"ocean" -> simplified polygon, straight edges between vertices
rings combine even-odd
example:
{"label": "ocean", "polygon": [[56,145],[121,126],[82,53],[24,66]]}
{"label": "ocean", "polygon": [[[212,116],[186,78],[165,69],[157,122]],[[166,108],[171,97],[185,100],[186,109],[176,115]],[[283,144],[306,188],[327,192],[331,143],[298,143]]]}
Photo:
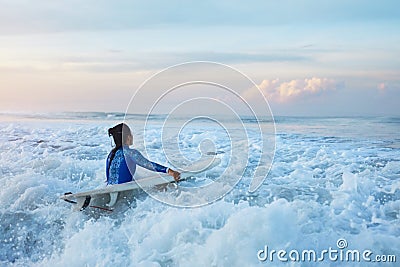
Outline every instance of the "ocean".
{"label": "ocean", "polygon": [[[211,200],[196,207],[177,207],[168,203],[164,203],[142,191],[117,204],[114,211],[110,212],[89,208],[82,212],[73,212],[71,204],[58,199],[64,193],[90,190],[105,185],[105,160],[113,145],[106,130],[125,119],[123,113],[86,112],[82,113],[32,114],[1,113],[0,121],[0,266],[7,266],[344,266],[399,266],[400,255],[400,117],[275,117],[275,135],[269,137],[275,148],[269,172],[255,192],[248,191],[254,169],[262,151],[257,133],[249,132],[248,153],[233,150],[234,144],[230,143],[225,132],[218,129],[219,125],[205,122],[198,128],[179,132],[178,148],[174,145],[173,138],[165,138],[160,134],[164,116],[151,116],[145,138],[148,145],[146,154],[151,160],[167,165],[170,158],[160,151],[164,144],[172,154],[182,152],[188,161],[198,159],[201,155],[198,148],[203,139],[213,142],[210,146],[222,159],[222,165],[185,184],[191,186],[217,183],[220,174],[230,163],[232,157],[238,162],[249,163],[249,167],[241,174],[235,167],[229,174],[240,178],[226,194]],[[182,197],[181,202],[191,195],[180,193],[179,188],[172,187],[160,193],[165,199]],[[143,115],[129,115],[129,124],[133,129],[145,119]],[[258,123],[271,126],[273,122],[266,120]],[[178,121],[168,127],[180,128]],[[244,119],[244,123],[251,125],[254,121]]]}

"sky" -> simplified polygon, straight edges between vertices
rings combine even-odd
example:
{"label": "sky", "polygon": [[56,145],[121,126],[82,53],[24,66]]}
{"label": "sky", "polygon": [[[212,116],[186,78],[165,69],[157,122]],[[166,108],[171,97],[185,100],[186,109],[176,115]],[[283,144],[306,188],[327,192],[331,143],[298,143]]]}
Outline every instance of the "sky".
{"label": "sky", "polygon": [[[243,73],[257,85],[239,89],[240,96],[254,106],[261,105],[258,93],[264,94],[274,115],[311,116],[319,115],[334,116],[368,115],[383,116],[400,116],[400,5],[398,1],[341,0],[331,1],[300,0],[296,1],[210,1],[172,1],[86,0],[53,1],[0,0],[0,112],[46,112],[81,111],[124,112],[137,89],[148,79],[164,69],[176,64],[194,61],[209,61],[227,65]],[[151,98],[157,93],[149,87],[145,93]]]}

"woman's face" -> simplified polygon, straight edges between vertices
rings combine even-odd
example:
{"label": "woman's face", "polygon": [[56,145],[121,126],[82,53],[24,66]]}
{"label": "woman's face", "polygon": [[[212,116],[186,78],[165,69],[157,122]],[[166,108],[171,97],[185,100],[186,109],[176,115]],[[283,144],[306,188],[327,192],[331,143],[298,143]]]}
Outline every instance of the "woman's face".
{"label": "woman's face", "polygon": [[133,146],[133,136],[134,135],[130,134],[128,135],[127,136],[125,141],[125,145],[131,146],[132,144]]}

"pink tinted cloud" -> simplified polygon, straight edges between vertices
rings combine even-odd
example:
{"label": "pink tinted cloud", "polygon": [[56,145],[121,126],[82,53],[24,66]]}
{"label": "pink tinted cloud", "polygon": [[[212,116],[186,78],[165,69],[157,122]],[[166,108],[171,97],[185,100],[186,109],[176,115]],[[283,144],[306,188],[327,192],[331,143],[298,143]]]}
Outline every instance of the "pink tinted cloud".
{"label": "pink tinted cloud", "polygon": [[[298,79],[293,80],[289,81],[281,81],[277,78],[272,80],[263,80],[258,86],[262,94],[268,98],[266,99],[272,100],[278,102],[285,102],[302,96],[320,94],[324,92],[329,91],[335,90],[339,87],[339,83],[333,79],[313,77],[312,78]],[[257,88],[253,87],[243,92],[242,96],[246,99],[251,99],[256,97],[259,93]]]}
{"label": "pink tinted cloud", "polygon": [[377,86],[377,89],[382,92],[384,92],[387,88],[387,84],[383,82],[381,84],[380,82]]}

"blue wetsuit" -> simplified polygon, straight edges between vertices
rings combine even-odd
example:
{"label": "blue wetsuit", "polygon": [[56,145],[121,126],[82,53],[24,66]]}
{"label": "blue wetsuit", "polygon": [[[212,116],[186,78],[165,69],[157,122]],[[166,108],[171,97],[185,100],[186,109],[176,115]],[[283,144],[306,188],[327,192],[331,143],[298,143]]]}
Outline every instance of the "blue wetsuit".
{"label": "blue wetsuit", "polygon": [[147,169],[158,172],[167,173],[168,168],[156,163],[150,161],[143,156],[138,150],[129,148],[127,145],[118,149],[115,153],[115,155],[111,163],[110,162],[112,152],[108,155],[106,164],[106,168],[107,184],[119,184],[128,182],[132,181],[136,168],[136,164]]}

